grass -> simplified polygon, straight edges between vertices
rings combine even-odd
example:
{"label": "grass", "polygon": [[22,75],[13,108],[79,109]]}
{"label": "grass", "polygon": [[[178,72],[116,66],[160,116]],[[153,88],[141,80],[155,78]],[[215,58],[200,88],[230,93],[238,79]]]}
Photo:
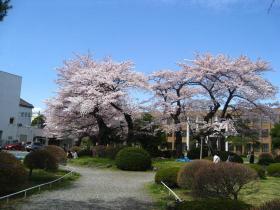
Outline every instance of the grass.
{"label": "grass", "polygon": [[153,165],[156,169],[160,169],[172,167],[180,167],[186,164],[187,163],[180,162],[176,162],[175,159],[154,159],[152,165],[153,163]]}
{"label": "grass", "polygon": [[[70,171],[64,170],[60,170],[60,169],[54,172],[50,172],[37,169],[39,170],[34,170],[31,177],[29,178],[27,183],[16,190],[16,192],[25,189],[54,180],[68,173]],[[73,181],[77,180],[80,176],[78,173],[75,172],[68,176],[67,176],[58,182],[54,183],[53,183],[51,187],[49,185],[41,187],[41,189],[39,192],[38,188],[28,191],[27,194],[28,196],[39,193],[43,191],[50,190],[54,190],[56,189],[69,187]],[[10,204],[17,201],[18,199],[22,199],[22,198],[24,194],[19,194],[19,195],[12,197],[9,203]],[[2,206],[1,205],[5,204],[6,200],[2,200],[1,202],[0,200],[0,207]]]}
{"label": "grass", "polygon": [[[268,177],[265,179],[263,179],[254,184],[254,187],[251,189],[242,189],[239,195],[239,199],[249,204],[256,206],[258,206],[267,201],[275,199],[280,197],[280,178],[274,177]],[[174,198],[168,195],[168,191],[161,185],[157,185],[159,184],[152,183],[147,186],[149,191],[156,202],[156,205],[157,209],[161,210],[165,209],[169,202],[175,201],[174,200]],[[177,188],[172,190],[181,198],[181,199],[190,201],[194,198],[190,195],[190,191]]]}
{"label": "grass", "polygon": [[108,158],[104,158],[90,157],[84,156],[86,157],[82,157],[75,159],[70,160],[69,163],[75,165],[79,166],[92,167],[110,168],[116,168],[114,160]]}

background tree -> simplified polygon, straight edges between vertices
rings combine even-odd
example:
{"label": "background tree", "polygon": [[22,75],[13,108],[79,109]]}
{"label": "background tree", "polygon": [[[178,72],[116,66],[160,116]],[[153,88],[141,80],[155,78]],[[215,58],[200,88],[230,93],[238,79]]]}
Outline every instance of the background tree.
{"label": "background tree", "polygon": [[45,126],[45,121],[46,119],[44,115],[43,114],[39,114],[39,115],[35,117],[32,121],[31,125],[33,126],[37,126],[39,128],[44,128]]}
{"label": "background tree", "polygon": [[12,8],[12,6],[10,4],[10,0],[0,0],[0,21],[3,21],[4,18],[7,14],[8,10]]}
{"label": "background tree", "polygon": [[278,124],[275,124],[273,128],[271,129],[270,134],[272,139],[272,143],[273,149],[279,149],[280,147],[280,123],[276,123]]}

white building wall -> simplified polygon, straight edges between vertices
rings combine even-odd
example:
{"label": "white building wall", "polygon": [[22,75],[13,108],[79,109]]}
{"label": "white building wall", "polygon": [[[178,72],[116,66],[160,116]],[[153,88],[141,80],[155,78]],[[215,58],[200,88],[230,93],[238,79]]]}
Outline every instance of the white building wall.
{"label": "white building wall", "polygon": [[[0,139],[1,137],[0,142],[1,145],[7,142],[7,141],[11,143],[12,142],[16,140],[17,140],[17,130],[19,107],[20,96],[21,88],[21,84],[22,78],[19,76],[0,71]],[[15,119],[13,121],[11,125],[10,121],[11,118]]]}

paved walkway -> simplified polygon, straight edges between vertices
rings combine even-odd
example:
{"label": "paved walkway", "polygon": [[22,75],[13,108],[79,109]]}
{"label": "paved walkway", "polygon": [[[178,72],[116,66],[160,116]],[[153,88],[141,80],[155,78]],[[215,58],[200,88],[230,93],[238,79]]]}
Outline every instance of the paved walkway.
{"label": "paved walkway", "polygon": [[147,210],[152,209],[152,201],[145,189],[146,184],[153,181],[154,177],[154,173],[150,172],[131,172],[106,170],[75,167],[75,171],[81,174],[81,177],[73,184],[65,189],[63,189],[52,191],[47,191],[40,194],[34,195],[25,200],[25,201],[10,209],[23,210],[104,210]]}

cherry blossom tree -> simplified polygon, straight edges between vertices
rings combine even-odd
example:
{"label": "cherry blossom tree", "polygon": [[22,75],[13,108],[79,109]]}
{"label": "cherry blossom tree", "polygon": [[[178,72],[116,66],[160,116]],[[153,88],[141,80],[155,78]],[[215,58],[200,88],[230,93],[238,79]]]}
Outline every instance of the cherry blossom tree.
{"label": "cherry blossom tree", "polygon": [[[79,129],[87,129],[93,126],[93,131],[97,126],[99,143],[104,144],[109,143],[113,128],[120,127],[120,123],[123,119],[127,124],[128,134],[126,139],[131,140],[133,137],[133,122],[132,115],[135,110],[129,101],[129,89],[145,87],[146,78],[141,74],[133,71],[133,64],[129,61],[117,63],[108,58],[101,61],[93,60],[91,56],[77,56],[75,59],[64,62],[64,66],[58,69],[58,76],[57,83],[59,88],[57,97],[52,102],[48,103],[48,112],[54,114],[49,114],[49,119],[46,125],[57,125],[63,131],[66,127],[72,130],[77,124]],[[65,127],[59,126],[62,125],[61,120],[68,120],[70,124],[64,123]],[[58,110],[54,111],[57,103],[58,105]],[[62,112],[64,117],[58,117]],[[73,125],[70,123],[74,123],[73,127],[67,125]],[[56,126],[48,126],[52,128]]]}
{"label": "cherry blossom tree", "polygon": [[[188,83],[188,87],[196,87],[200,88],[200,92],[197,97],[208,99],[210,101],[209,110],[204,117],[204,121],[209,125],[213,124],[212,121],[214,116],[219,117],[220,122],[232,118],[232,114],[240,107],[245,108],[252,109],[252,105],[255,108],[263,109],[266,101],[270,100],[274,100],[277,92],[277,88],[264,78],[263,74],[270,70],[270,68],[267,62],[262,60],[253,61],[245,56],[240,56],[237,58],[233,58],[223,55],[214,56],[210,54],[204,54],[202,55],[198,54],[192,62],[188,63],[181,63],[180,65]],[[209,135],[209,130],[206,129]]]}
{"label": "cherry blossom tree", "polygon": [[177,71],[164,70],[153,73],[150,78],[153,82],[151,88],[153,91],[156,99],[155,106],[162,110],[163,114],[162,117],[164,118],[161,120],[166,120],[171,117],[175,125],[168,128],[175,131],[175,140],[176,154],[179,158],[181,156],[183,151],[182,144],[182,130],[181,117],[185,110],[185,101],[193,96],[197,89],[187,87],[188,81],[184,75],[186,73],[183,71]]}

